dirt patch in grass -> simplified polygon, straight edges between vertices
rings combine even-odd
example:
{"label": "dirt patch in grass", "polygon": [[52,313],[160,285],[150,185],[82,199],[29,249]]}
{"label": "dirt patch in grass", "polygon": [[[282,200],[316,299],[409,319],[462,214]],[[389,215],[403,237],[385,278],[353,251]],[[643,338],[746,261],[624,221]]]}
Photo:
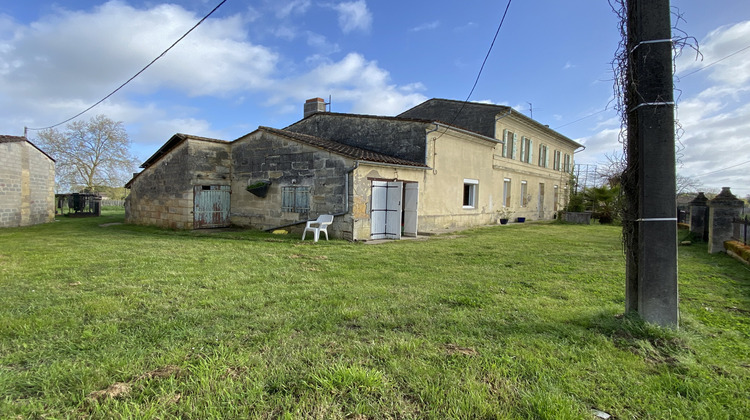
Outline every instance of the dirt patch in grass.
{"label": "dirt patch in grass", "polygon": [[[119,398],[127,396],[131,391],[133,385],[138,381],[156,378],[159,379],[180,375],[182,371],[179,367],[172,365],[168,365],[163,367],[150,371],[138,376],[129,382],[118,382],[113,384],[102,390],[91,392],[88,397],[95,400],[101,400],[109,398]],[[178,395],[176,401],[181,397]]]}
{"label": "dirt patch in grass", "polygon": [[150,379],[155,378],[159,379],[174,376],[178,376],[182,373],[181,369],[177,366],[172,365],[168,365],[143,374],[136,378],[135,380]]}
{"label": "dirt patch in grass", "polygon": [[129,383],[119,382],[114,384],[113,384],[103,390],[95,391],[89,394],[88,397],[92,399],[99,400],[110,398],[118,398],[126,396],[130,393],[131,389],[131,385]]}
{"label": "dirt patch in grass", "polygon": [[479,354],[475,349],[471,348],[462,347],[454,344],[446,344],[444,347],[449,355],[456,355],[456,354],[468,356],[475,356]]}

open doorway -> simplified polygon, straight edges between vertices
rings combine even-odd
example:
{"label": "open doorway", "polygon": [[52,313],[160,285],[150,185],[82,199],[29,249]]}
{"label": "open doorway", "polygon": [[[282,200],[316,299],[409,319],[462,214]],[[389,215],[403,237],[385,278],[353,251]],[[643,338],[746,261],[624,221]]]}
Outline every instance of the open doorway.
{"label": "open doorway", "polygon": [[406,183],[399,181],[372,181],[371,202],[371,239],[399,239],[403,236],[417,237],[418,217],[418,183]]}

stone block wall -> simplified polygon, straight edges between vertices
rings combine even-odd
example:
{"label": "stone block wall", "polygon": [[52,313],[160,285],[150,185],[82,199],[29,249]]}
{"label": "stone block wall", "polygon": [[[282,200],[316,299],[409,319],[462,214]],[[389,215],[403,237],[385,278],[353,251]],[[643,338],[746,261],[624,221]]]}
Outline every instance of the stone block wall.
{"label": "stone block wall", "polygon": [[732,239],[734,226],[732,222],[734,218],[738,217],[743,206],[743,202],[735,197],[731,192],[729,187],[723,187],[721,192],[713,199],[708,202],[709,212],[709,224],[708,253],[726,252],[724,242]]}
{"label": "stone block wall", "polygon": [[29,142],[22,140],[10,142],[0,142],[0,227],[17,227],[50,222],[54,220],[54,199],[55,171],[54,162],[47,156]]}
{"label": "stone block wall", "polygon": [[175,229],[193,229],[194,223],[194,185],[229,185],[230,171],[230,144],[192,139],[188,139],[177,146],[161,159],[142,171],[132,182],[130,195],[127,201],[126,222],[135,224],[152,225]]}
{"label": "stone block wall", "polygon": [[426,131],[434,128],[434,124],[422,122],[396,121],[392,119],[369,116],[317,113],[286,128],[287,130],[333,140],[343,144],[361,148],[416,162],[425,162],[426,156]]}
{"label": "stone block wall", "polygon": [[[234,143],[232,149],[232,181],[231,218],[232,224],[262,229],[266,229],[305,220],[314,219],[321,214],[334,214],[344,212],[347,206],[346,202],[350,199],[347,189],[347,170],[355,163],[346,158],[263,131],[258,131]],[[282,210],[282,188],[292,186],[309,187],[309,211],[291,212]],[[328,229],[332,236],[345,238],[351,235],[351,217],[338,216],[334,220],[334,224]],[[245,190],[248,185],[262,180],[270,180],[271,184],[267,196],[262,199]]]}
{"label": "stone block wall", "polygon": [[184,142],[163,158],[151,166],[145,169],[133,180],[127,206],[129,210],[126,214],[126,222],[136,224],[157,226],[176,229],[193,229],[193,190],[190,180],[190,175],[187,169],[188,161],[188,143]]}

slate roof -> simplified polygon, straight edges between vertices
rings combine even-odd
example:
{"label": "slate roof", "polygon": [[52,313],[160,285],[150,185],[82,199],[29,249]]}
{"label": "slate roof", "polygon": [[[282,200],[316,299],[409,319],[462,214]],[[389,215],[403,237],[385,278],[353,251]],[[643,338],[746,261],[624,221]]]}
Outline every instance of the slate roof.
{"label": "slate roof", "polygon": [[0,135],[0,143],[7,143],[24,142],[28,143],[48,158],[54,162],[56,162],[54,158],[53,158],[25,137],[21,136]]}
{"label": "slate roof", "polygon": [[0,135],[0,143],[21,142],[27,141],[26,137],[16,136],[4,135]]}
{"label": "slate roof", "polygon": [[281,136],[327,151],[334,153],[353,159],[363,161],[378,163],[408,166],[412,166],[420,168],[428,168],[422,163],[416,162],[395,157],[361,148],[347,145],[331,140],[305,134],[262,126],[258,129]]}
{"label": "slate roof", "polygon": [[578,147],[583,147],[579,143],[524,115],[507,106],[473,102],[467,102],[456,100],[432,98],[398,115],[399,118],[431,119],[473,131],[488,137],[495,137],[495,124],[497,115],[506,113],[524,121],[544,131],[552,133]]}

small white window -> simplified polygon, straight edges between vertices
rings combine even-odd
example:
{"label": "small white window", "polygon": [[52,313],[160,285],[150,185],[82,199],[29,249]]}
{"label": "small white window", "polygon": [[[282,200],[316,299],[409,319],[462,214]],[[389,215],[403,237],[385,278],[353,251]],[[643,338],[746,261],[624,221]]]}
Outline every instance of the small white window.
{"label": "small white window", "polygon": [[468,209],[476,208],[477,199],[477,195],[478,185],[479,181],[472,179],[464,179],[463,188],[463,208]]}

